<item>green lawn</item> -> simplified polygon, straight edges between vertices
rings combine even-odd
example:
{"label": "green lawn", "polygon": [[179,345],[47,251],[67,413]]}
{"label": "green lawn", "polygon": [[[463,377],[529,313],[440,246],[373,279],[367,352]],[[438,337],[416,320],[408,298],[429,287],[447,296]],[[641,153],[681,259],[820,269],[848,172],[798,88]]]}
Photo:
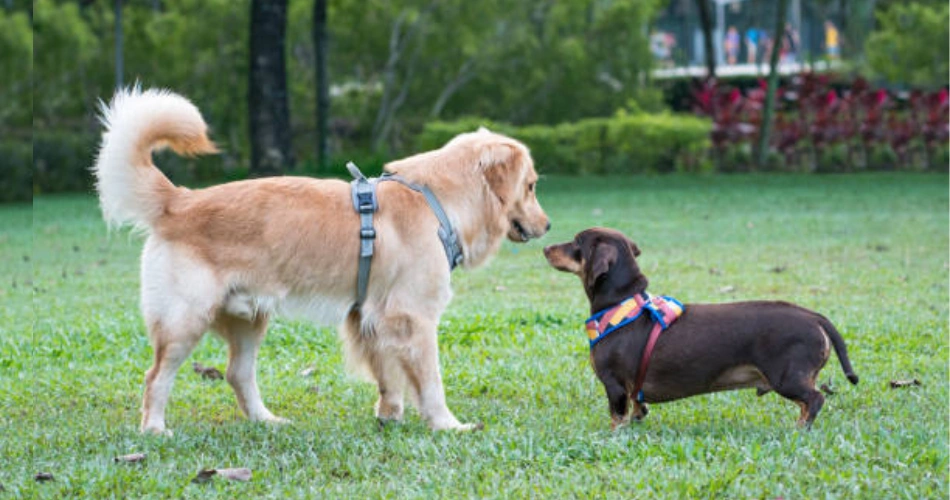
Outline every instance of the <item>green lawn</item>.
{"label": "green lawn", "polygon": [[[189,367],[180,371],[166,417],[175,437],[142,436],[137,431],[143,373],[152,358],[138,310],[138,257],[142,238],[121,231],[108,235],[92,196],[45,196],[28,206],[0,206],[0,458],[0,484],[14,497],[358,498],[362,497],[863,498],[948,498],[948,176],[870,174],[846,176],[746,176],[543,179],[538,193],[554,224],[551,234],[524,247],[508,243],[486,268],[454,275],[455,297],[440,327],[441,359],[449,405],[462,421],[484,421],[485,431],[470,434],[430,433],[413,410],[402,425],[378,431],[372,411],[374,388],[345,374],[335,331],[292,321],[276,321],[261,352],[259,378],[265,401],[275,413],[293,419],[294,425],[275,428],[243,420],[227,383],[201,380]],[[861,385],[848,385],[834,357],[820,377],[835,388],[810,433],[796,429],[797,406],[773,394],[758,399],[753,391],[723,393],[653,406],[646,422],[610,433],[606,399],[589,366],[583,325],[588,305],[576,277],[548,269],[540,249],[593,225],[613,226],[629,234],[642,248],[641,265],[651,281],[651,290],[688,302],[783,298],[820,311],[835,322],[848,344]],[[201,468],[248,467],[254,471],[251,482],[189,483]],[[224,370],[227,350],[219,339],[208,335],[191,359]],[[136,452],[148,454],[144,464],[114,464],[113,457]],[[890,390],[889,380],[914,378],[923,386]],[[36,472],[51,472],[55,480],[36,484]],[[313,364],[317,372],[306,378],[298,372]]]}

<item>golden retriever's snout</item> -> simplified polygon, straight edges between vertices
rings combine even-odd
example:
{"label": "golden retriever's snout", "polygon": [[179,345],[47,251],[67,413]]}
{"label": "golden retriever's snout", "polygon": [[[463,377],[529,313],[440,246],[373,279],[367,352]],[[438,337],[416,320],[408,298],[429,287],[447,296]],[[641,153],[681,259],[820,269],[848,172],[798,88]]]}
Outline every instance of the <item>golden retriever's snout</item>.
{"label": "golden retriever's snout", "polygon": [[513,219],[508,234],[509,239],[514,242],[526,242],[540,237],[547,233],[551,226],[550,222],[545,215],[533,224],[528,224],[519,219]]}

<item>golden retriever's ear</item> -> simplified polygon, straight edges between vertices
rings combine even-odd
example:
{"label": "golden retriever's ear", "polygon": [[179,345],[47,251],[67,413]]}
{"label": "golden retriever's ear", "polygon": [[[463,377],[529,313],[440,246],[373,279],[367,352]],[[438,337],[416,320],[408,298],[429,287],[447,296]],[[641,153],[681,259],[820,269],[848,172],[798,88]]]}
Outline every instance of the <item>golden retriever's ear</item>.
{"label": "golden retriever's ear", "polygon": [[496,195],[503,205],[514,199],[516,186],[516,177],[519,161],[520,152],[512,145],[495,143],[484,145],[480,153],[479,165],[492,192]]}
{"label": "golden retriever's ear", "polygon": [[482,145],[479,158],[479,166],[484,169],[497,165],[513,163],[514,158],[518,153],[515,147],[509,144],[495,142]]}

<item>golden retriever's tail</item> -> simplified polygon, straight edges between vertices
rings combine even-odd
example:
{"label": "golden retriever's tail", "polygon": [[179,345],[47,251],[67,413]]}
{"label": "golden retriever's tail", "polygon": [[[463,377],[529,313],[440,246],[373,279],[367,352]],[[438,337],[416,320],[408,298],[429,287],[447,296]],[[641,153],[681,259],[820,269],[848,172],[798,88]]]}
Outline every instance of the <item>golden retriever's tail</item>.
{"label": "golden retriever's tail", "polygon": [[171,182],[152,162],[151,151],[167,146],[182,156],[217,152],[216,146],[207,138],[207,127],[198,109],[188,99],[166,90],[154,89],[143,90],[137,87],[119,90],[108,105],[101,103],[101,120],[106,128],[93,170],[104,219],[111,226],[130,224],[147,231],[165,210],[169,201],[179,190]]}

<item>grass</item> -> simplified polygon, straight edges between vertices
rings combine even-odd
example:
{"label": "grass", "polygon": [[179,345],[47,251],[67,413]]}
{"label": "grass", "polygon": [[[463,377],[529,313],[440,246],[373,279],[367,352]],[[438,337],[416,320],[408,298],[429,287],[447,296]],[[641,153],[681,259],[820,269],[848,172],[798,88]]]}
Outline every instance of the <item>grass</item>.
{"label": "grass", "polygon": [[[180,371],[167,416],[174,438],[145,437],[137,432],[142,377],[151,355],[137,307],[139,237],[107,233],[91,195],[37,197],[33,206],[0,206],[0,456],[0,484],[15,497],[346,498],[350,497],[873,498],[947,498],[948,485],[948,176],[883,174],[842,176],[747,176],[544,179],[539,195],[555,226],[548,237],[524,246],[507,244],[486,268],[454,275],[455,297],[440,326],[441,359],[449,405],[462,421],[485,421],[485,431],[470,434],[430,433],[413,410],[402,425],[378,431],[372,413],[374,388],[345,375],[335,331],[285,319],[275,322],[261,351],[259,377],[265,401],[274,412],[295,421],[291,426],[273,428],[243,420],[227,383],[204,381],[189,369]],[[548,268],[539,250],[592,225],[612,226],[629,234],[643,248],[641,263],[654,291],[688,302],[783,298],[823,312],[843,331],[861,385],[848,385],[834,357],[820,377],[836,387],[810,433],[795,429],[798,407],[774,395],[758,398],[750,391],[720,393],[654,406],[646,421],[611,434],[604,391],[590,369],[583,324],[588,303],[575,277]],[[250,482],[189,483],[201,468],[250,467],[255,475]],[[227,350],[219,339],[208,335],[191,359],[224,370]],[[115,464],[112,457],[137,452],[148,454],[144,464]],[[891,390],[889,380],[919,378],[923,386]],[[55,480],[36,484],[34,473],[51,472]],[[313,364],[316,374],[305,378],[298,373]]]}

